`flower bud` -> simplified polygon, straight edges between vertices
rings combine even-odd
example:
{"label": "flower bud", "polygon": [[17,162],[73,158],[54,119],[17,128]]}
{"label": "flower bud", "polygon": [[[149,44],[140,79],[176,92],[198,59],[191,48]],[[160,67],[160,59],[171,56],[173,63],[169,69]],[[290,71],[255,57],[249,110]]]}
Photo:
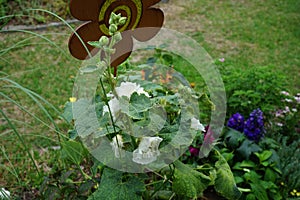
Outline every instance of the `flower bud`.
{"label": "flower bud", "polygon": [[110,34],[115,34],[113,33],[117,32],[118,27],[116,26],[118,25],[112,24],[109,26],[109,30]]}
{"label": "flower bud", "polygon": [[99,40],[100,45],[103,46],[107,46],[109,42],[109,40],[107,36],[101,36],[101,38]]}
{"label": "flower bud", "polygon": [[126,22],[127,18],[125,17],[121,17],[119,20],[119,25],[124,25]]}
{"label": "flower bud", "polygon": [[118,41],[122,40],[122,36],[120,32],[116,32],[114,36],[115,40],[115,42],[120,42]]}

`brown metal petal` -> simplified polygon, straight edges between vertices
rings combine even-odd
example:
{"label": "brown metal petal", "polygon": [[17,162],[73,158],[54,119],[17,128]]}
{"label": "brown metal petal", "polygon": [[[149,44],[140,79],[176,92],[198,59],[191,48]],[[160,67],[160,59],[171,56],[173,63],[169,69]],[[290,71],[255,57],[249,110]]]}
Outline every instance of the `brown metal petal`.
{"label": "brown metal petal", "polygon": [[[98,52],[93,50],[95,48],[86,43],[89,41],[98,41],[101,36],[104,35],[100,30],[99,27],[98,22],[88,22],[78,27],[76,31],[77,33],[82,39],[90,52],[93,51],[91,55],[95,55]],[[74,32],[70,37],[69,42],[69,50],[72,55],[73,56],[78,59],[83,60],[87,58],[88,57],[88,53],[84,47],[84,46],[75,34]]]}
{"label": "brown metal petal", "polygon": [[70,11],[73,17],[77,18],[78,20],[85,21],[98,21],[100,9],[103,4],[106,1],[104,0],[89,0],[85,1],[81,0],[71,0],[70,3]]}
{"label": "brown metal petal", "polygon": [[147,8],[156,4],[162,0],[144,0],[142,1],[144,8]]}
{"label": "brown metal petal", "polygon": [[162,27],[164,20],[164,16],[163,12],[160,9],[153,8],[145,10],[143,14],[140,22],[138,28],[153,27],[157,27],[153,29],[147,29],[145,32],[145,29],[136,29],[133,33],[133,35],[137,40],[142,41],[146,41],[150,39],[156,35],[161,27]]}

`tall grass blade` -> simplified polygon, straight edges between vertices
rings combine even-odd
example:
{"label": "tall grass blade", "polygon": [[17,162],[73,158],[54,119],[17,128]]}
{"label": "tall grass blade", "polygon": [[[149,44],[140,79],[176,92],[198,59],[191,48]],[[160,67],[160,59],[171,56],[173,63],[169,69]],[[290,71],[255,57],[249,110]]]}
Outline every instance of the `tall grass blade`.
{"label": "tall grass blade", "polygon": [[11,121],[8,117],[3,111],[4,110],[0,109],[0,112],[4,118],[7,122],[9,126],[13,131],[18,138],[21,143],[23,146],[28,155],[36,170],[39,176],[41,175],[37,165],[36,164],[32,156],[32,155],[27,147],[23,138],[19,133],[14,125],[14,124],[11,123]]}

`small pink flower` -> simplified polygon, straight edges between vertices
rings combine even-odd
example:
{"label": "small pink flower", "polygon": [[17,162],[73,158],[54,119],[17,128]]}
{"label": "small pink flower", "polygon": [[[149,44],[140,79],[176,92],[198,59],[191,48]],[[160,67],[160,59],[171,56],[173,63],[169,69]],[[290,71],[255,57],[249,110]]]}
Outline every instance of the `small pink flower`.
{"label": "small pink flower", "polygon": [[283,111],[282,110],[278,110],[277,112],[276,110],[275,116],[277,117],[281,117],[283,113]]}
{"label": "small pink flower", "polygon": [[283,113],[289,113],[290,112],[290,108],[287,106],[286,106],[284,111],[283,109]]}
{"label": "small pink flower", "polygon": [[284,95],[289,96],[290,94],[286,91],[281,91],[280,93]]}
{"label": "small pink flower", "polygon": [[[294,97],[298,104],[299,102],[300,104],[300,96],[295,96],[297,97]],[[298,95],[298,94],[297,93],[297,95]]]}
{"label": "small pink flower", "polygon": [[289,103],[293,102],[293,100],[286,98],[285,101]]}
{"label": "small pink flower", "polygon": [[220,58],[219,60],[220,62],[224,62],[225,60],[225,58]]}

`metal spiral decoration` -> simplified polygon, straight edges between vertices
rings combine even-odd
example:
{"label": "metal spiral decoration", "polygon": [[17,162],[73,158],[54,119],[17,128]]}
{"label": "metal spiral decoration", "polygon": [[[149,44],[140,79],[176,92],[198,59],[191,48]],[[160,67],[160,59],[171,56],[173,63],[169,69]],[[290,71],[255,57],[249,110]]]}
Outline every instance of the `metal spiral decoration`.
{"label": "metal spiral decoration", "polygon": [[120,33],[121,32],[127,30],[131,30],[135,29],[138,25],[140,21],[142,14],[143,10],[142,1],[140,0],[107,0],[102,6],[99,15],[99,27],[102,32],[107,35],[109,35],[109,29],[108,31],[110,13],[111,14],[113,12],[117,14],[121,13],[122,16],[127,17],[127,19],[126,24],[119,28]]}

